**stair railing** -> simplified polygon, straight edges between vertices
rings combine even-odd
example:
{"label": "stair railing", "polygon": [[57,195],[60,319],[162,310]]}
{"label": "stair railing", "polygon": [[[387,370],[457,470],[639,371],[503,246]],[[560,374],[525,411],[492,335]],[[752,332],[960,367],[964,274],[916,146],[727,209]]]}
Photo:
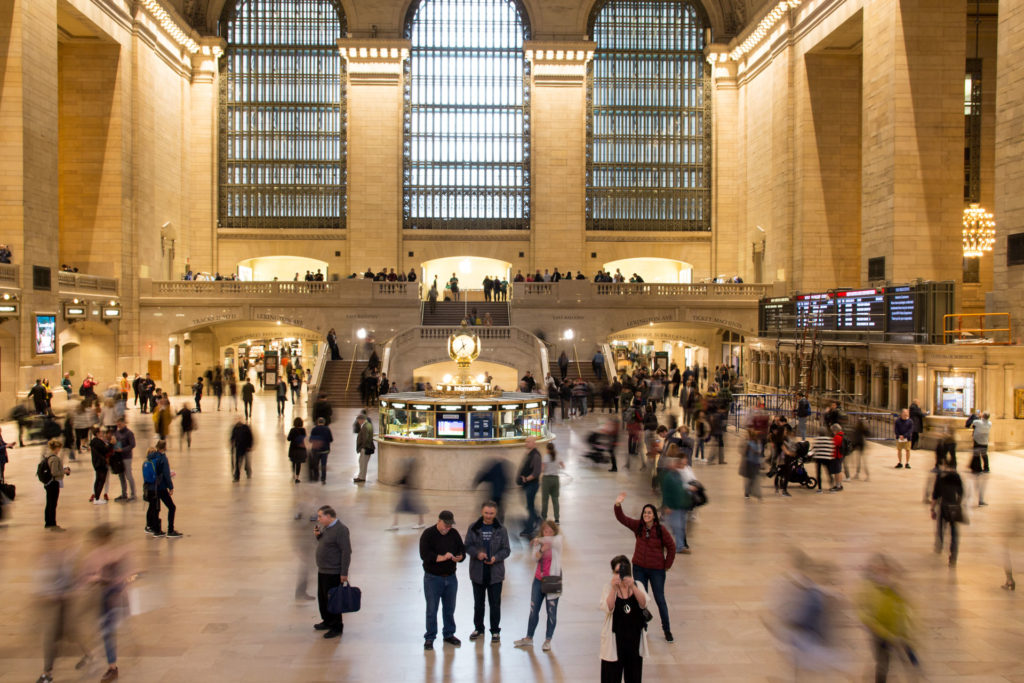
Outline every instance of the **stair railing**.
{"label": "stair railing", "polygon": [[310,380],[310,385],[307,389],[307,394],[313,400],[307,401],[311,407],[313,402],[319,393],[319,389],[322,383],[322,380],[330,354],[330,346],[325,343],[317,357]]}

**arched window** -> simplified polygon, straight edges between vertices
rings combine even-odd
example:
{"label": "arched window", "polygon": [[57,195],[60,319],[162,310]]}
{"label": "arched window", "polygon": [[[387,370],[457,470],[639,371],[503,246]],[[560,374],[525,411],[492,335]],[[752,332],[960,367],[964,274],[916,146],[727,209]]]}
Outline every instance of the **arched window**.
{"label": "arched window", "polygon": [[710,231],[710,139],[710,71],[703,54],[707,22],[692,3],[681,0],[604,0],[596,5],[591,16],[590,31],[596,47],[588,81],[586,220],[590,230],[645,230]]}
{"label": "arched window", "polygon": [[344,228],[346,210],[346,155],[343,63],[336,42],[346,33],[345,16],[338,0],[234,0],[226,6],[219,30],[228,45],[221,62],[219,216],[221,228]]}
{"label": "arched window", "polygon": [[528,71],[522,44],[530,36],[527,15],[514,0],[423,0],[410,8],[404,34],[412,41],[411,58],[406,62],[404,133],[403,221],[405,228],[460,229],[529,229],[529,102]]}

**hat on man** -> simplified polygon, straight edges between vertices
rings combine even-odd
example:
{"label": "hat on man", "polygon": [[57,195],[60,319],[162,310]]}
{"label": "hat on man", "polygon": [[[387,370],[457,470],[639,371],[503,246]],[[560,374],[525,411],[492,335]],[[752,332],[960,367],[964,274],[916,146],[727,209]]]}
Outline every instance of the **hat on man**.
{"label": "hat on man", "polygon": [[439,520],[450,526],[455,524],[454,516],[452,512],[448,510],[443,510],[439,515]]}

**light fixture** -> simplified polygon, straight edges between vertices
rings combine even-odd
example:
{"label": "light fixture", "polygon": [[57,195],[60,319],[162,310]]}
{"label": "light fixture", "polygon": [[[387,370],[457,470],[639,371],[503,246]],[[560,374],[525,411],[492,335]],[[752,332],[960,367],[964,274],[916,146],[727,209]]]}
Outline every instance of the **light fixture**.
{"label": "light fixture", "polygon": [[964,257],[980,257],[986,252],[991,252],[995,241],[995,223],[993,214],[985,210],[976,203],[972,203],[963,211],[963,226],[962,230],[963,250]]}
{"label": "light fixture", "polygon": [[367,337],[367,332],[365,328],[361,328],[357,330],[356,335],[358,339],[363,340]]}
{"label": "light fixture", "polygon": [[571,340],[575,337],[574,330],[572,329],[566,329],[563,334],[563,339],[566,340]]}

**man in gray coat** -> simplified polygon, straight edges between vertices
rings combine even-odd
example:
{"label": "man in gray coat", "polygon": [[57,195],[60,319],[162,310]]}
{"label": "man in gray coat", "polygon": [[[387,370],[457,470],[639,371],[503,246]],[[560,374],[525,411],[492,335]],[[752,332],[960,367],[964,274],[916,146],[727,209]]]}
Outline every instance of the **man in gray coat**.
{"label": "man in gray coat", "polygon": [[316,561],[318,572],[318,604],[322,621],[313,627],[327,632],[322,636],[326,639],[336,638],[342,635],[343,630],[342,615],[328,612],[328,597],[329,591],[347,581],[351,556],[350,530],[338,520],[335,510],[329,506],[323,506],[318,509],[317,516],[318,525],[313,529],[317,540]]}
{"label": "man in gray coat", "polygon": [[469,572],[474,594],[474,623],[475,629],[470,636],[470,640],[476,640],[484,635],[484,598],[486,594],[490,612],[491,643],[500,643],[500,611],[502,586],[505,574],[504,561],[510,554],[510,545],[507,531],[497,519],[497,502],[487,501],[482,505],[481,516],[467,531],[465,542],[466,553],[470,560]]}
{"label": "man in gray coat", "polygon": [[358,475],[352,480],[356,483],[364,483],[366,478],[368,462],[374,451],[373,434],[373,428],[365,414],[360,413],[357,419],[357,432],[356,447],[358,455],[359,467]]}

